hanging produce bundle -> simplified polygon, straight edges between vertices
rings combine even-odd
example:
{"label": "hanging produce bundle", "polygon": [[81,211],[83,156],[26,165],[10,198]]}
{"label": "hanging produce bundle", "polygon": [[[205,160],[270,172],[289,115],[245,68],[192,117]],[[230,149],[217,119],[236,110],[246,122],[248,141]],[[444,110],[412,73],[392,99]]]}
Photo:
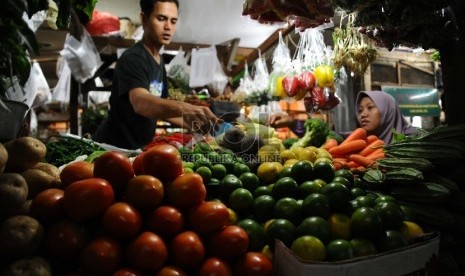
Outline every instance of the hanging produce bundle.
{"label": "hanging produce bundle", "polygon": [[343,29],[341,19],[341,26],[335,29],[333,33],[334,48],[333,55],[333,62],[335,67],[339,68],[344,66],[350,70],[355,76],[362,76],[368,67],[377,57],[377,52],[372,44],[371,39],[367,39],[365,35],[362,35],[359,31],[359,29],[354,27],[353,23],[355,19],[355,14],[348,14],[348,22]]}
{"label": "hanging produce bundle", "polygon": [[296,100],[303,100],[307,112],[312,112],[318,110],[329,110],[340,104],[340,99],[336,94],[334,69],[331,62],[332,51],[325,45],[322,31],[315,29],[308,29],[300,33],[301,35],[292,63],[292,67],[281,77],[282,83],[276,86],[282,86],[283,91],[285,96],[293,98]]}
{"label": "hanging produce bundle", "polygon": [[402,45],[410,47],[421,47],[425,49],[434,48],[438,48],[445,43],[458,39],[458,28],[454,16],[449,7],[453,5],[454,1],[448,0],[428,1],[430,0],[410,1],[389,0],[387,1],[360,1],[334,0],[332,4],[343,9],[348,12],[357,12],[357,16],[353,25],[363,27],[361,31],[376,42],[378,46],[390,49],[398,45]]}
{"label": "hanging produce bundle", "polygon": [[258,21],[258,22],[268,24],[280,22],[294,21],[297,29],[303,30],[316,27],[330,22],[334,14],[332,3],[330,0],[249,0],[245,0],[243,7],[243,15]]}

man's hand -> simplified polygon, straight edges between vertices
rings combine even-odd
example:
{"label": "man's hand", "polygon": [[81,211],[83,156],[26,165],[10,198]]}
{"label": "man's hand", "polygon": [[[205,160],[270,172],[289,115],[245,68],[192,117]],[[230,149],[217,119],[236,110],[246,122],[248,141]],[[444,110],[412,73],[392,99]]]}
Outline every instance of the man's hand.
{"label": "man's hand", "polygon": [[270,115],[268,120],[268,124],[272,127],[277,128],[285,127],[289,127],[290,126],[292,122],[292,118],[286,113],[285,112],[281,112],[279,113],[275,113]]}

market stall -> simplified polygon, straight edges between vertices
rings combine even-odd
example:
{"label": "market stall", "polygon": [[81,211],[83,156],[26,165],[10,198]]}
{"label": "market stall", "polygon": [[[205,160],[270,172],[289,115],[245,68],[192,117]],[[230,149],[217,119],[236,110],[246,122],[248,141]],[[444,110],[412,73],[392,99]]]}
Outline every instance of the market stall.
{"label": "market stall", "polygon": [[[167,66],[171,99],[208,106],[226,121],[219,129],[203,134],[160,126],[152,141],[140,149],[128,150],[67,133],[50,136],[45,141],[28,135],[0,142],[0,274],[13,275],[19,270],[35,275],[309,275],[359,275],[365,273],[380,275],[460,275],[463,271],[462,235],[465,225],[464,198],[465,124],[436,125],[408,135],[396,132],[389,143],[359,126],[343,136],[335,130],[330,117],[345,101],[348,74],[365,78],[376,56],[376,47],[355,25],[361,22],[350,15],[347,25],[335,27],[335,48],[327,46],[322,25],[330,24],[335,11],[331,1],[301,1],[300,5],[292,5],[286,1],[251,1],[244,1],[243,14],[262,23],[290,21],[297,30],[293,54],[282,32],[275,33],[277,41],[268,64],[260,50],[251,64],[244,58],[244,73],[235,79],[235,86],[229,83],[215,47],[192,48],[185,52],[180,49]],[[295,111],[296,124],[289,128],[274,128],[267,123],[269,116],[276,113]],[[419,93],[407,91],[415,95],[434,95],[432,102],[421,101],[422,109],[437,111],[437,90]],[[207,64],[212,65],[214,75],[186,74],[194,67]],[[361,5],[338,2],[337,6],[349,11],[365,11],[373,4]],[[382,32],[377,42],[387,43],[391,37]],[[423,66],[420,71],[431,73],[430,67]],[[441,9],[446,2],[427,9]],[[199,59],[209,55],[208,63]],[[76,94],[80,84],[74,81]]]}

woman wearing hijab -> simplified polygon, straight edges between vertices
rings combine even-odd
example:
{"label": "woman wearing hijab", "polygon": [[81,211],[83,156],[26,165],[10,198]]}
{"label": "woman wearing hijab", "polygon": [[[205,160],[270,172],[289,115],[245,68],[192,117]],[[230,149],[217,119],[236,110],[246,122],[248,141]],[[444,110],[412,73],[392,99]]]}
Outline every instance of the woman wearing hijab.
{"label": "woman wearing hijab", "polygon": [[388,93],[381,91],[362,91],[357,95],[356,102],[356,114],[359,125],[367,131],[367,134],[373,134],[377,136],[387,144],[391,143],[393,135],[393,130],[397,133],[401,133],[408,136],[413,134],[418,129],[409,124],[401,113],[400,109],[395,99]]}

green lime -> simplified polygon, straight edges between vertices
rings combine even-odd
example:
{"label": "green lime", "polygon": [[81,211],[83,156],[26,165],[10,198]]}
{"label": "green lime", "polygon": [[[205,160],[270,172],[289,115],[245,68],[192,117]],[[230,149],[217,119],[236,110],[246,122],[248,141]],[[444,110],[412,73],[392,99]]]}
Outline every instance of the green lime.
{"label": "green lime", "polygon": [[266,244],[265,239],[265,231],[263,226],[255,220],[251,219],[247,218],[249,219],[245,219],[238,221],[236,225],[240,227],[246,231],[248,235],[249,239],[249,242],[248,251],[255,251],[260,252]]}
{"label": "green lime", "polygon": [[381,237],[378,238],[375,242],[376,248],[377,248],[379,252],[383,252],[398,249],[404,247],[408,245],[408,242],[405,240],[400,231],[394,230],[386,230]]}
{"label": "green lime", "polygon": [[301,221],[296,228],[296,237],[304,236],[308,235],[316,237],[324,243],[329,242],[331,238],[330,229],[328,221],[321,217],[317,216],[310,216]]}
{"label": "green lime", "polygon": [[207,158],[203,157],[195,161],[195,167],[194,165],[195,170],[199,168],[204,166],[209,168],[210,169],[212,168],[212,164]]}
{"label": "green lime", "polygon": [[291,171],[291,167],[289,166],[285,166],[287,167],[283,167],[283,168],[279,175],[279,178],[288,177],[292,177]]}
{"label": "green lime", "polygon": [[320,162],[315,162],[313,165],[313,172],[314,178],[318,178],[323,180],[326,182],[331,182],[335,176],[335,174],[334,167],[332,163],[323,161],[318,161]]}
{"label": "green lime", "polygon": [[329,261],[340,261],[350,259],[355,257],[355,255],[354,250],[352,245],[349,241],[342,239],[337,239],[330,241],[326,246],[326,259]]}
{"label": "green lime", "polygon": [[297,183],[293,178],[289,177],[285,177],[277,180],[274,184],[272,190],[272,194],[275,199],[278,200],[282,198],[287,197],[296,198],[298,193],[298,187]]}
{"label": "green lime", "polygon": [[308,195],[319,192],[321,190],[322,186],[319,182],[311,180],[312,181],[306,181],[301,184],[298,188],[298,194],[299,198],[305,199]]}
{"label": "green lime", "polygon": [[230,194],[235,190],[238,188],[242,188],[242,183],[240,179],[236,176],[232,174],[228,174],[222,179],[220,183],[219,188],[220,197],[223,199],[229,199]]}
{"label": "green lime", "polygon": [[321,188],[320,193],[326,195],[330,202],[331,207],[333,211],[346,211],[349,205],[350,196],[350,192],[348,188],[344,185],[340,183],[336,182],[332,182],[328,184]]}
{"label": "green lime", "polygon": [[272,195],[272,187],[271,187],[267,185],[263,186],[260,186],[255,189],[253,193],[253,194],[255,198],[260,196],[263,195]]}
{"label": "green lime", "polygon": [[350,189],[351,197],[351,199],[354,199],[358,197],[359,196],[363,196],[367,195],[366,191],[365,190],[358,187],[354,187]]}
{"label": "green lime", "polygon": [[184,173],[193,173],[194,172],[193,168],[184,168]]}
{"label": "green lime", "polygon": [[286,219],[276,218],[269,222],[269,223],[265,228],[265,240],[267,245],[273,250],[275,246],[275,240],[277,239],[281,241],[285,246],[290,247],[295,238],[295,232],[296,228],[295,224],[290,221]]}
{"label": "green lime", "polygon": [[329,182],[335,182],[340,183],[347,187],[349,189],[351,189],[353,185],[351,184],[349,180],[344,177],[340,176],[336,176]]}
{"label": "green lime", "polygon": [[382,218],[379,212],[372,208],[368,207],[360,207],[352,213],[350,224],[353,237],[358,238],[366,238],[370,239],[377,238],[383,235],[384,229]]}
{"label": "green lime", "polygon": [[184,161],[182,162],[183,168],[189,168],[193,169],[195,166],[196,165],[192,162],[188,161]]}
{"label": "green lime", "polygon": [[383,201],[385,202],[380,202],[374,206],[374,209],[380,213],[383,223],[384,228],[387,229],[393,229],[391,230],[399,229],[405,219],[405,216],[403,211],[400,206],[396,203],[391,201]]}
{"label": "green lime", "polygon": [[395,197],[388,195],[382,195],[378,196],[375,200],[376,205],[377,204],[381,202],[395,202],[396,204],[397,200]]}
{"label": "green lime", "polygon": [[359,196],[354,200],[358,202],[358,206],[361,207],[374,207],[375,205],[375,200],[372,196],[366,195],[361,195],[363,196]]}
{"label": "green lime", "polygon": [[313,180],[314,179],[313,172],[313,167],[312,163],[306,160],[300,160],[291,166],[291,174],[293,179],[299,184],[309,180]]}
{"label": "green lime", "polygon": [[221,153],[219,159],[220,157],[220,161],[219,163],[225,166],[228,172],[232,174],[234,169],[235,163],[235,159],[233,155],[226,153]]}
{"label": "green lime", "polygon": [[230,194],[228,202],[228,207],[240,215],[243,215],[251,212],[252,206],[254,202],[254,198],[251,192],[248,190],[244,188],[237,188]]}
{"label": "green lime", "polygon": [[299,223],[302,217],[301,216],[301,207],[295,198],[285,197],[276,201],[276,203],[274,209],[274,214],[275,218],[281,218],[286,219],[294,223]]}
{"label": "green lime", "polygon": [[323,194],[318,193],[314,193],[309,195],[303,200],[301,208],[301,212],[304,217],[313,216],[318,216],[323,218],[327,218],[331,213],[331,207],[329,199]]}
{"label": "green lime", "polygon": [[213,165],[220,163],[221,158],[220,154],[215,151],[209,151],[209,152],[205,154],[205,156],[212,164]]}
{"label": "green lime", "polygon": [[354,250],[354,253],[356,257],[367,256],[377,254],[378,252],[374,244],[371,240],[362,238],[355,238],[349,241],[351,243]]}
{"label": "green lime", "polygon": [[274,198],[270,195],[264,194],[257,197],[255,197],[252,209],[253,209],[252,212],[253,216],[257,221],[262,223],[273,218],[274,217],[273,215],[276,202]]}
{"label": "green lime", "polygon": [[250,169],[246,164],[242,163],[235,163],[233,169],[233,174],[239,177],[242,174],[246,172],[250,172]]}
{"label": "green lime", "polygon": [[291,247],[291,251],[304,261],[324,261],[326,255],[326,251],[325,246],[322,241],[316,237],[309,235],[299,237],[292,242]]}
{"label": "green lime", "polygon": [[211,172],[212,170],[212,177],[219,179],[223,179],[227,174],[227,170],[225,166],[222,164],[214,164],[212,167]]}
{"label": "green lime", "polygon": [[348,169],[344,168],[335,171],[335,177],[339,176],[344,178],[348,180],[351,184],[352,186],[354,183],[354,176],[352,172]]}
{"label": "green lime", "polygon": [[239,177],[243,185],[243,187],[247,189],[252,192],[256,190],[255,189],[259,187],[260,183],[259,184],[259,179],[257,175],[251,172],[243,172]]}
{"label": "green lime", "polygon": [[195,171],[195,173],[199,174],[202,178],[203,179],[203,183],[209,183],[210,180],[212,176],[212,173],[210,168],[206,166],[200,166],[202,167],[198,167]]}

